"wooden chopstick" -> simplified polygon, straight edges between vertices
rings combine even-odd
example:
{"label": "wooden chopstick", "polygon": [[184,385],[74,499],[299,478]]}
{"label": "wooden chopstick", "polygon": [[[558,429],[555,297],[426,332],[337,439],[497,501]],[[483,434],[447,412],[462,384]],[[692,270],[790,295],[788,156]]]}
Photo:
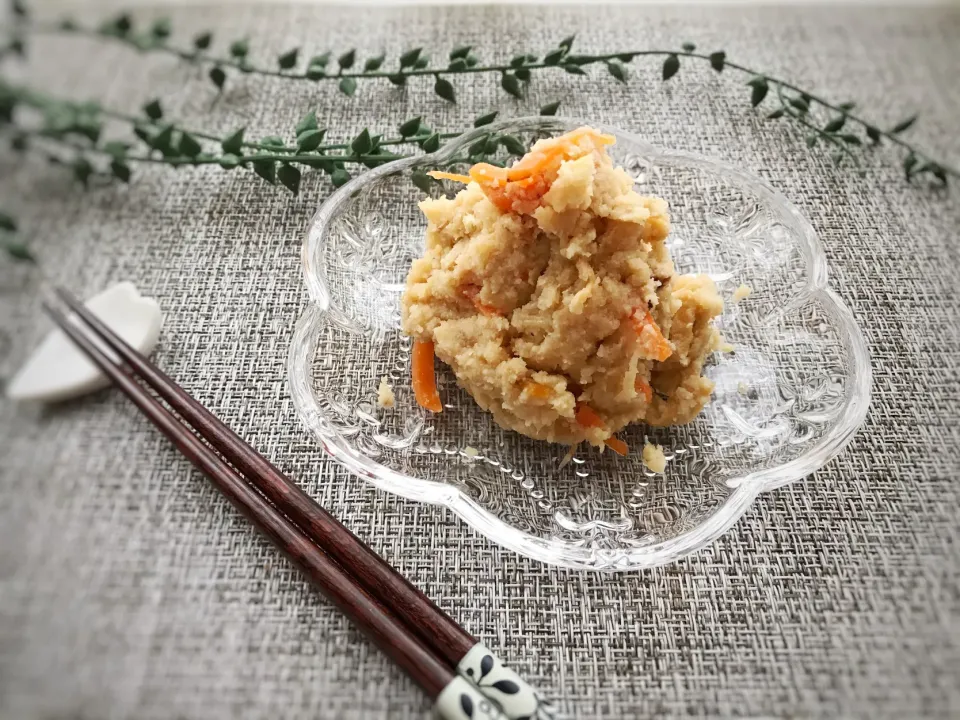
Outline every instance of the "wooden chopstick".
{"label": "wooden chopstick", "polygon": [[350,575],[290,523],[227,464],[145,389],[113,362],[82,331],[55,308],[45,304],[45,309],[57,324],[109,377],[168,439],[262,532],[343,612],[429,695],[435,698],[453,678],[453,670],[421,643],[421,639],[400,622],[380,603],[354,582]]}
{"label": "wooden chopstick", "polygon": [[[320,549],[324,559],[339,562],[337,582],[359,583],[365,596],[394,617],[452,671],[468,676],[485,696],[506,710],[506,717],[553,717],[552,709],[542,701],[536,692],[424,595],[231,430],[152,363],[128,345],[67,292],[58,288],[56,292],[97,338],[118,355],[122,363],[117,365],[53,307],[45,306],[54,319],[107,374],[196,465],[193,456],[183,449],[177,440],[184,431],[198,447],[229,470],[234,480],[248,485],[240,478],[132,378],[138,378],[153,389],[216,450],[229,460],[276,508],[265,502],[256,492],[252,495],[289,526],[292,520],[294,535]],[[428,668],[429,677],[417,680],[429,694],[437,681],[432,668]],[[176,424],[168,431],[154,419],[160,409],[165,422]],[[460,691],[458,682],[447,682],[448,697]],[[258,524],[285,552],[291,552],[286,545]],[[323,590],[322,579],[301,567]],[[475,709],[485,711],[492,704],[484,701]],[[218,484],[231,500],[235,497]],[[335,598],[330,598],[349,615]],[[149,411],[142,405],[149,400]]]}

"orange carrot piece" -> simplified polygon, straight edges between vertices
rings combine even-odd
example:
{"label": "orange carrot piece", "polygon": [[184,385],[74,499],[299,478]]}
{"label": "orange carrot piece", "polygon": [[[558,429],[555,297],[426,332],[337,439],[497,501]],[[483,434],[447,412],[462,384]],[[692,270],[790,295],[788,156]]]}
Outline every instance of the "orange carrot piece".
{"label": "orange carrot piece", "polygon": [[635,388],[637,392],[641,392],[645,397],[648,403],[652,402],[653,396],[653,390],[650,384],[639,377],[635,379]]}
{"label": "orange carrot piece", "polygon": [[629,451],[627,444],[623,441],[615,437],[611,437],[605,440],[605,445],[618,454],[622,456],[627,456]]}
{"label": "orange carrot piece", "polygon": [[524,389],[530,398],[538,400],[547,400],[554,394],[551,388],[541,383],[534,381],[529,381],[524,385]]}
{"label": "orange carrot piece", "polygon": [[426,174],[438,180],[445,179],[458,182],[465,184],[469,184],[472,180],[469,176],[439,171],[431,171]]}
{"label": "orange carrot piece", "polygon": [[434,366],[434,344],[430,341],[418,341],[414,343],[412,355],[412,383],[416,401],[423,408],[438,413],[442,411],[442,404],[437,390]]}
{"label": "orange carrot piece", "polygon": [[670,357],[673,351],[672,347],[663,335],[659,327],[653,319],[649,311],[645,311],[641,317],[639,309],[629,317],[630,323],[643,343],[643,351],[656,360],[663,361]]}
{"label": "orange carrot piece", "polygon": [[587,428],[604,427],[605,425],[602,419],[593,409],[586,405],[578,405],[575,412],[575,418],[579,425]]}

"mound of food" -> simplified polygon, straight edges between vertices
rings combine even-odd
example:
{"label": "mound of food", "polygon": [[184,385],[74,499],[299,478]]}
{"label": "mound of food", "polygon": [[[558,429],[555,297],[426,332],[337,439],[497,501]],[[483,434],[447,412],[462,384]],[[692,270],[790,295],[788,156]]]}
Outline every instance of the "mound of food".
{"label": "mound of food", "polygon": [[635,193],[631,176],[614,166],[605,148],[615,139],[586,127],[554,138],[540,141],[509,169],[478,163],[467,176],[433,173],[437,176],[467,184],[453,199],[428,199],[419,204],[428,222],[424,255],[412,264],[402,302],[403,330],[414,339],[413,384],[418,403],[435,413],[442,409],[434,378],[434,356],[450,366],[460,385],[502,426],[533,438],[571,445],[584,441],[625,453],[626,445],[612,435],[631,422],[661,426],[690,422],[709,400],[714,385],[700,374],[707,356],[720,346],[720,335],[711,321],[724,307],[711,279],[704,275],[677,275],[665,244],[670,225],[665,201]]}

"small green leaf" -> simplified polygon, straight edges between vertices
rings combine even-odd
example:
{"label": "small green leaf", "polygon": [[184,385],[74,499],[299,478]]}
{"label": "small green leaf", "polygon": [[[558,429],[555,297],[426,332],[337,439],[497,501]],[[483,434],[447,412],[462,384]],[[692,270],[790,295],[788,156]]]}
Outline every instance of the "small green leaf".
{"label": "small green leaf", "polygon": [[337,167],[331,174],[331,180],[333,185],[338,188],[347,183],[350,179],[349,173],[342,167]]}
{"label": "small green leaf", "polygon": [[458,58],[449,63],[448,69],[452,72],[461,72],[467,68],[467,64],[465,58]]}
{"label": "small green leaf", "polygon": [[325,134],[325,130],[314,129],[312,130],[307,130],[299,134],[297,138],[298,147],[298,151],[305,152],[310,152],[316,150],[323,140]]}
{"label": "small green leaf", "polygon": [[27,15],[27,11],[25,3],[21,0],[12,0],[11,4],[11,8],[14,16],[20,18],[25,18]]}
{"label": "small green leaf", "polygon": [[562,40],[559,44],[559,47],[563,49],[566,53],[570,51],[574,42],[576,35],[570,35]]}
{"label": "small green leaf", "polygon": [[910,128],[916,121],[918,116],[915,115],[901,122],[894,126],[890,132],[896,134],[904,131]]}
{"label": "small green leaf", "polygon": [[358,155],[363,155],[369,153],[373,146],[369,130],[365,128],[355,137],[350,146],[352,151]]}
{"label": "small green leaf", "polygon": [[781,118],[785,113],[784,108],[778,108],[767,115],[767,118],[773,120]]}
{"label": "small green leaf", "polygon": [[439,133],[434,132],[422,142],[421,146],[424,151],[430,153],[434,152],[440,148],[440,137]]}
{"label": "small green leaf", "polygon": [[466,45],[464,46],[459,46],[450,52],[449,57],[450,60],[464,59],[468,56],[473,46]]}
{"label": "small green leaf", "polygon": [[276,163],[274,160],[262,159],[254,159],[252,162],[253,169],[256,174],[271,184],[276,184]]}
{"label": "small green leaf", "polygon": [[209,72],[209,77],[214,84],[219,90],[223,89],[226,79],[226,75],[222,68],[218,66],[214,66]]}
{"label": "small green leaf", "polygon": [[299,50],[295,48],[278,56],[277,61],[278,65],[281,70],[287,70],[295,67],[297,63]]}
{"label": "small green leaf", "polygon": [[765,98],[769,90],[768,84],[765,78],[761,77],[755,77],[747,84],[752,85],[751,103],[753,107],[757,107]]}
{"label": "small green leaf", "polygon": [[945,169],[939,165],[935,163],[931,163],[930,171],[940,182],[943,187],[946,187],[948,184],[948,178]]}
{"label": "small green leaf", "polygon": [[144,105],[143,109],[144,113],[152,120],[159,120],[163,115],[162,109],[159,100],[155,99]]}
{"label": "small green leaf", "polygon": [[809,105],[807,101],[801,97],[797,97],[791,98],[789,100],[790,105],[802,113],[807,113],[809,110]]}
{"label": "small green leaf", "polygon": [[301,176],[301,172],[296,168],[283,162],[277,172],[277,177],[282,185],[291,191],[294,196],[298,195],[300,186]]}
{"label": "small green leaf", "polygon": [[171,33],[171,22],[169,18],[160,18],[154,22],[154,23],[151,27],[151,35],[155,38],[160,40],[168,38]]}
{"label": "small green leaf", "polygon": [[913,152],[910,152],[905,158],[903,162],[903,168],[907,179],[909,180],[912,174],[913,168],[917,165],[918,159]]}
{"label": "small green leaf", "polygon": [[607,62],[607,68],[610,74],[621,83],[625,83],[627,79],[625,68],[621,64],[614,62]]}
{"label": "small green leaf", "polygon": [[12,241],[4,241],[4,249],[11,258],[17,261],[33,263],[37,261],[24,243]]}
{"label": "small green leaf", "polygon": [[525,67],[521,67],[514,71],[515,76],[520,80],[526,82],[531,79],[531,73],[530,69]]}
{"label": "small green leaf", "polygon": [[839,131],[844,125],[846,121],[846,117],[844,114],[833,119],[827,123],[824,127],[824,131],[829,133],[833,133]]}
{"label": "small green leaf", "polygon": [[351,77],[343,77],[339,83],[339,88],[342,93],[348,96],[353,96],[357,88],[357,84],[355,79]]}
{"label": "small green leaf", "polygon": [[415,48],[406,52],[400,56],[399,61],[401,69],[414,66],[419,58],[423,48]]}
{"label": "small green leaf", "polygon": [[873,144],[879,144],[881,141],[881,136],[880,132],[876,127],[868,125],[866,128],[866,134]]}
{"label": "small green leaf", "polygon": [[505,91],[514,97],[518,98],[522,98],[522,91],[520,83],[516,76],[506,72],[503,72],[501,80],[501,86]]}
{"label": "small green leaf", "polygon": [[311,57],[308,64],[312,66],[316,66],[324,68],[329,64],[331,54],[329,51],[318,55]]}
{"label": "small green leaf", "polygon": [[510,135],[504,135],[499,140],[500,144],[510,153],[514,155],[524,155],[527,151],[526,146],[517,137]]}
{"label": "small green leaf", "polygon": [[172,147],[172,142],[174,129],[172,125],[167,125],[156,135],[151,138],[148,144],[154,149],[166,154]]}
{"label": "small green leaf", "polygon": [[10,232],[16,232],[17,228],[17,224],[13,217],[5,213],[0,212],[0,230],[4,230]]}
{"label": "small green leaf", "polygon": [[385,59],[385,54],[380,54],[380,55],[367,59],[364,64],[364,72],[372,72],[380,69]]}
{"label": "small green leaf", "polygon": [[468,152],[470,156],[482,156],[486,151],[486,145],[490,135],[485,135],[483,136],[468,147]]}
{"label": "small green leaf", "polygon": [[225,169],[232,169],[240,165],[241,159],[238,155],[229,153],[219,157],[218,164]]}
{"label": "small green leaf", "polygon": [[809,135],[806,139],[806,143],[807,147],[812,148],[814,147],[818,139],[817,135]]}
{"label": "small green leaf", "polygon": [[455,93],[453,85],[447,80],[437,75],[435,81],[434,90],[435,94],[442,98],[451,102],[455,102]]}
{"label": "small green leaf", "polygon": [[318,128],[316,113],[312,111],[304,116],[298,123],[295,128],[295,133],[298,137],[306,131],[315,130]]}
{"label": "small green leaf", "polygon": [[249,51],[249,42],[245,39],[235,41],[230,44],[229,49],[230,55],[235,58],[240,59],[245,58]]}
{"label": "small green leaf", "polygon": [[491,124],[496,118],[498,115],[498,111],[495,111],[482,115],[476,118],[473,123],[473,127],[476,128]]}
{"label": "small green leaf", "polygon": [[856,104],[853,101],[844,102],[839,104],[838,108],[844,112],[848,112],[855,108]]}
{"label": "small green leaf", "polygon": [[556,101],[540,107],[539,114],[542,116],[555,116],[560,106],[560,101]]}
{"label": "small green leaf", "polygon": [[327,73],[323,67],[309,65],[307,69],[305,74],[307,79],[315,81],[325,77]]}
{"label": "small green leaf", "polygon": [[388,76],[388,80],[394,85],[399,87],[405,85],[407,80],[406,75],[401,73],[397,73]]}
{"label": "small green leaf", "polygon": [[631,53],[622,53],[617,55],[617,59],[625,63],[630,63],[634,59],[635,55]]}
{"label": "small green leaf", "polygon": [[554,66],[560,63],[565,54],[565,50],[558,48],[546,54],[544,58],[544,64],[551,66]]}
{"label": "small green leaf", "polygon": [[679,58],[674,54],[670,54],[664,61],[662,69],[662,78],[664,81],[669,79],[677,73],[680,67]]}
{"label": "small green leaf", "polygon": [[479,62],[479,58],[472,53],[467,55],[465,59],[468,67],[472,67],[476,66]]}
{"label": "small green leaf", "polygon": [[693,53],[696,49],[696,45],[691,42],[684,42],[681,47],[686,52]]}
{"label": "small green leaf", "polygon": [[861,139],[857,136],[853,134],[844,134],[839,136],[845,143],[853,145],[862,145]]}
{"label": "small green leaf", "polygon": [[484,148],[484,154],[491,155],[496,153],[499,145],[499,138],[495,135],[491,135],[486,141]]}
{"label": "small green leaf", "polygon": [[406,138],[416,135],[416,134],[420,127],[422,120],[421,115],[406,121],[399,126],[399,130],[401,137]]}
{"label": "small green leaf", "polygon": [[180,154],[189,157],[195,157],[202,152],[202,147],[198,141],[189,134],[185,132],[182,132],[178,146]]}
{"label": "small green leaf", "polygon": [[326,68],[330,59],[330,53],[326,52],[319,55],[315,55],[309,60],[306,74],[308,79],[313,80],[317,80],[326,76]]}
{"label": "small green leaf", "polygon": [[270,135],[272,136],[266,136],[261,139],[259,144],[262,145],[275,148],[282,149],[285,147],[283,139],[278,136]]}
{"label": "small green leaf", "polygon": [[230,154],[241,155],[244,139],[245,128],[242,127],[230,135],[221,142],[221,147],[224,152]]}
{"label": "small green leaf", "polygon": [[725,51],[717,51],[709,55],[709,60],[712,68],[718,72],[722,72],[725,66],[725,61],[726,55]]}
{"label": "small green leaf", "polygon": [[16,152],[24,152],[28,147],[28,140],[26,135],[16,135],[11,139],[10,148]]}
{"label": "small green leaf", "polygon": [[128,34],[132,27],[132,21],[129,15],[125,14],[122,14],[113,20],[108,22],[104,27],[104,32],[118,35],[122,37]]}
{"label": "small green leaf", "polygon": [[577,65],[573,64],[564,64],[562,66],[565,71],[570,74],[577,75],[586,75],[587,73],[582,68]]}
{"label": "small green leaf", "polygon": [[122,182],[127,183],[130,181],[131,175],[131,171],[129,166],[120,160],[113,160],[110,164],[110,169],[113,176]]}
{"label": "small green leaf", "polygon": [[522,55],[518,55],[512,58],[509,63],[510,67],[515,68],[521,67],[525,64],[526,58],[526,54]]}
{"label": "small green leaf", "polygon": [[439,182],[422,171],[413,171],[410,176],[411,182],[419,189],[426,194],[430,194],[432,188]]}
{"label": "small green leaf", "polygon": [[429,62],[429,56],[423,53],[416,61],[414,64],[414,69],[425,69]]}
{"label": "small green leaf", "polygon": [[341,70],[347,70],[353,67],[356,59],[356,49],[351,49],[338,57],[338,64]]}
{"label": "small green leaf", "polygon": [[73,176],[82,184],[86,187],[89,179],[93,172],[93,168],[89,161],[85,158],[81,156],[76,158],[72,163]]}
{"label": "small green leaf", "polygon": [[204,50],[209,48],[212,43],[213,36],[209,31],[196,36],[193,41],[194,48],[197,50]]}

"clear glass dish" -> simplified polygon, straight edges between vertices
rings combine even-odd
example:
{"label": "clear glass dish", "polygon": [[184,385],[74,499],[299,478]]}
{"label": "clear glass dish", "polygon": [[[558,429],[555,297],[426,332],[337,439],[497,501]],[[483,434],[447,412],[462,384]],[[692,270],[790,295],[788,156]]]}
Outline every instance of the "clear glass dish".
{"label": "clear glass dish", "polygon": [[[311,302],[297,324],[288,360],[292,397],[304,423],[336,461],[379,488],[414,500],[445,505],[475,529],[497,543],[537,560],[571,568],[629,570],[660,565],[700,549],[736,523],[759,493],[790,483],[820,468],[843,449],[866,414],[872,373],[865,342],[851,313],[827,285],[826,257],[810,225],[791,204],[756,178],[708,159],[657,149],[628,133],[601,127],[618,138],[610,154],[635,177],[638,191],[666,198],[673,227],[668,242],[679,272],[711,273],[727,302],[718,324],[736,352],[717,355],[706,374],[716,383],[714,399],[692,425],[663,429],[632,426],[619,434],[633,450],[627,458],[583,447],[563,469],[559,463],[568,448],[531,440],[497,426],[456,383],[450,371],[438,362],[438,384],[446,409],[436,416],[416,406],[410,384],[410,341],[401,333],[399,304],[410,262],[421,253],[425,222],[416,204],[424,197],[422,172],[433,169],[465,171],[470,147],[487,133],[509,133],[526,143],[588,124],[567,119],[535,117],[512,120],[473,131],[430,156],[397,161],[366,172],[337,191],[312,219],[301,257]],[[662,445],[668,459],[665,474],[651,474],[639,461],[645,438]],[[393,410],[377,407],[379,378],[386,376],[397,394]],[[741,283],[753,288],[750,297],[735,304],[728,298]],[[429,192],[454,194],[461,185],[432,182]]]}

